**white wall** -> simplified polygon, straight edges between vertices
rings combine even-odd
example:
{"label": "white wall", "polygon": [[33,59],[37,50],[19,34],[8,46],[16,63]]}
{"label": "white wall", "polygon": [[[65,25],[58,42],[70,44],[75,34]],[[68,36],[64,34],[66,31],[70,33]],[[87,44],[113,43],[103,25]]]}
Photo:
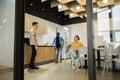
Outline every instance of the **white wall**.
{"label": "white wall", "polygon": [[0,65],[8,66],[9,67],[13,67],[13,60],[14,54],[13,56],[14,52],[14,23],[15,9],[15,0],[0,0]]}
{"label": "white wall", "polygon": [[[62,51],[62,58],[64,58],[65,60],[66,56],[66,51],[67,53],[66,49],[69,44],[69,37],[70,39],[69,34],[69,28],[65,27],[67,26],[64,26],[57,28],[57,32],[59,32],[61,37],[64,39],[64,45]],[[67,28],[67,29],[66,30],[66,28]]]}
{"label": "white wall", "polygon": [[[71,25],[68,25],[66,26],[70,28],[70,35],[71,33],[70,38],[71,36],[70,41],[72,41],[74,40],[74,38],[75,35],[79,35],[80,36],[80,40],[84,45],[85,46],[87,47],[87,23],[85,22],[83,23],[79,23]],[[101,39],[101,35],[99,38],[98,33],[98,26],[97,28],[98,22],[97,21],[93,21],[93,38],[94,42],[93,40],[94,46],[95,47],[101,44],[102,43],[102,39],[101,41],[98,39]],[[101,55],[103,55],[102,53]]]}
{"label": "white wall", "polygon": [[[61,26],[52,22],[45,20],[41,18],[38,17],[37,16],[38,20],[44,22],[47,26],[48,30],[48,34],[38,34],[38,45],[45,45],[47,43],[52,44],[52,42],[54,38],[56,35],[56,30],[58,27],[62,27]],[[29,37],[29,33],[25,33],[25,37]],[[35,16],[31,15],[26,13],[28,15],[33,17],[37,17]],[[31,24],[32,24],[32,23],[31,22]]]}
{"label": "white wall", "polygon": [[[119,28],[120,22],[120,10],[119,12],[120,7],[118,4],[116,7],[115,5],[112,9],[112,17],[114,18],[110,19],[108,17],[108,12],[107,10],[99,13],[98,15],[98,19],[100,20],[97,21],[93,21],[93,34],[94,38],[93,36],[94,44],[95,44],[94,47],[96,47],[100,45],[104,45],[103,44],[104,41],[109,42],[110,42],[110,35],[109,30],[120,30],[120,26]],[[86,26],[87,28],[87,24],[86,22],[84,23],[79,23],[71,25],[67,25],[69,28],[70,26],[71,41],[73,41],[74,34],[75,36],[76,34],[80,36],[81,40],[81,43],[82,41],[84,45],[87,46],[87,32],[86,28],[87,30]],[[104,21],[102,20],[101,22],[101,19],[105,18],[103,16],[103,14],[106,14],[107,15]],[[107,22],[105,21],[107,18]],[[98,32],[98,30],[100,31],[102,32]]]}
{"label": "white wall", "polygon": [[[84,23],[80,23],[69,25],[66,26],[70,28],[70,42],[74,41],[74,37],[75,35],[79,35],[80,39],[80,41],[85,45],[83,46],[87,46],[87,24],[85,21]],[[98,35],[98,32],[97,23],[98,25],[97,21],[93,21],[93,32],[94,36],[93,34],[94,38]]]}
{"label": "white wall", "polygon": [[[69,27],[70,27],[70,35],[71,33],[70,38],[70,42],[73,41],[74,37],[74,35],[79,35],[80,37],[80,41],[83,42],[84,45],[87,46],[87,24],[85,21],[84,23],[80,23],[69,25],[66,26]],[[93,21],[93,37],[94,43],[93,41],[94,45],[95,48],[100,45],[103,45],[105,40],[107,40],[109,43],[110,37],[109,32],[107,35],[106,33],[102,35],[98,34],[101,32],[98,32],[98,22],[97,21]],[[110,19],[110,23],[112,20],[113,19]],[[118,24],[117,26],[119,26]],[[104,30],[103,31],[104,33]]]}
{"label": "white wall", "polygon": [[66,27],[70,27],[70,42],[74,41],[74,37],[75,35],[79,35],[81,43],[82,42],[86,47],[87,45],[87,34],[86,23],[79,23],[77,24],[69,25]]}
{"label": "white wall", "polygon": [[56,30],[58,27],[62,27],[61,26],[54,23],[50,23],[49,21],[48,26],[48,34],[47,35],[43,35],[43,43],[46,44],[47,43],[52,44],[53,40],[56,35]]}
{"label": "white wall", "polygon": [[112,9],[112,15],[113,19],[112,17],[113,25],[113,30],[120,30],[120,25],[119,27],[120,23],[120,5],[116,6],[115,5]]}

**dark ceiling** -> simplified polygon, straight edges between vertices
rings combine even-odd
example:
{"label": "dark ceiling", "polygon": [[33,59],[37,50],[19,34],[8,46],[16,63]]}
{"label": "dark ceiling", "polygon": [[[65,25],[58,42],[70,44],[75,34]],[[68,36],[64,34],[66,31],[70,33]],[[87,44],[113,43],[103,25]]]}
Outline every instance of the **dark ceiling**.
{"label": "dark ceiling", "polygon": [[66,25],[78,23],[85,22],[86,21],[86,17],[84,15],[82,19],[80,17],[72,18],[70,20],[69,15],[66,15],[65,17],[64,12],[58,12],[58,8],[56,7],[52,8],[50,7],[51,3],[52,0],[49,0],[45,2],[41,2],[41,0],[25,0],[25,12],[30,14],[44,19],[58,24],[61,25]]}

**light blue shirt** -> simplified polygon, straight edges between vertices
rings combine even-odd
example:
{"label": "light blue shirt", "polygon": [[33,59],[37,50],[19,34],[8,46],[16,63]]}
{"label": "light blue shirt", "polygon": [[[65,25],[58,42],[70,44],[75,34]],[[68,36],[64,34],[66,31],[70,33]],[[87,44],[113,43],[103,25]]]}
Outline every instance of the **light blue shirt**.
{"label": "light blue shirt", "polygon": [[[64,39],[63,38],[59,36],[60,45],[63,46],[64,46]],[[52,45],[56,47],[56,36],[53,41]]]}

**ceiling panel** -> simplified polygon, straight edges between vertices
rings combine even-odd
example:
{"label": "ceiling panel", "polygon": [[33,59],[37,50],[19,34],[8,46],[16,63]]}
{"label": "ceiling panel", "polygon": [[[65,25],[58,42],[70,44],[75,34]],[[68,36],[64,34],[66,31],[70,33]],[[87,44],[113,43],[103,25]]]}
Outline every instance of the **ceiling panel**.
{"label": "ceiling panel", "polygon": [[75,13],[81,12],[86,10],[85,9],[85,8],[81,6],[78,6],[76,7],[71,8],[69,9]]}
{"label": "ceiling panel", "polygon": [[70,13],[74,13],[70,10],[66,10],[65,12],[64,10],[64,15],[69,15]]}
{"label": "ceiling panel", "polygon": [[[86,5],[86,0],[76,0],[79,4],[83,6]],[[92,0],[93,3],[97,2],[95,1],[97,0]]]}
{"label": "ceiling panel", "polygon": [[[69,18],[72,18],[79,17],[79,15],[75,13],[71,13],[70,15],[69,13]],[[71,14],[72,14],[72,15],[71,16]]]}
{"label": "ceiling panel", "polygon": [[105,3],[102,1],[98,1],[97,3],[99,7],[103,7],[107,6],[112,5],[114,4],[114,0],[109,0],[107,1],[109,2]]}
{"label": "ceiling panel", "polygon": [[79,15],[85,15],[86,13],[86,11],[81,12],[77,13]]}
{"label": "ceiling panel", "polygon": [[120,0],[114,0],[114,1],[116,5],[120,5]]}
{"label": "ceiling panel", "polygon": [[75,1],[71,2],[65,4],[68,8],[72,8],[75,7],[80,6],[79,3],[78,3]]}
{"label": "ceiling panel", "polygon": [[56,1],[51,1],[51,8],[58,6],[60,4],[62,4],[60,2]]}
{"label": "ceiling panel", "polygon": [[[64,15],[70,15],[72,13],[76,14],[72,17],[68,17],[71,18],[72,18],[76,16],[77,17],[83,15],[85,15],[84,11],[85,13],[86,11],[86,0],[52,0],[51,6],[52,5],[53,6],[54,4],[54,7],[58,7],[58,5],[61,5],[59,4],[63,5],[62,8],[59,9],[59,7],[58,10],[58,12],[64,11]],[[96,13],[98,9],[101,9],[101,7],[105,7],[111,5],[112,5],[114,4],[114,0],[108,0],[108,2],[106,3],[103,2],[103,0],[92,0],[93,4],[93,12]],[[117,1],[119,0],[115,0]]]}
{"label": "ceiling panel", "polygon": [[58,8],[58,12],[64,11],[70,9],[64,5],[62,5],[62,8]]}
{"label": "ceiling panel", "polygon": [[44,2],[48,0],[46,0],[41,0],[41,2]]}
{"label": "ceiling panel", "polygon": [[84,5],[86,5],[86,0],[76,0],[79,4],[83,6]]}
{"label": "ceiling panel", "polygon": [[71,2],[72,1],[76,1],[74,0],[56,0],[63,4],[65,4]]}
{"label": "ceiling panel", "polygon": [[[25,11],[29,13],[40,17],[51,21],[62,25],[67,24],[74,23],[72,22],[77,22],[81,21],[81,22],[85,21],[87,16],[85,16],[86,14],[86,0],[25,0],[26,4]],[[117,2],[117,4],[120,3],[120,0],[109,0],[108,3],[103,3],[103,0],[92,0],[93,2],[93,9],[94,13],[97,13],[97,11],[102,9],[104,7],[110,6],[115,4],[115,6]],[[61,3],[62,7],[60,8],[58,8],[58,4],[59,6]],[[71,13],[73,13],[72,16],[71,15],[70,17]],[[32,3],[33,5],[30,4]],[[80,9],[79,7],[80,5]]]}

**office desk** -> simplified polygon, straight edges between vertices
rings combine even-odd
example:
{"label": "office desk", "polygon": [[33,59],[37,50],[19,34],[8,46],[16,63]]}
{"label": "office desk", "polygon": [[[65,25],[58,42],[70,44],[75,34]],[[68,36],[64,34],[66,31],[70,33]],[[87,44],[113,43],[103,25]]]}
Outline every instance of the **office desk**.
{"label": "office desk", "polygon": [[97,68],[100,69],[101,69],[101,61],[100,52],[104,50],[104,48],[97,48],[97,50],[96,48],[94,52],[97,51]]}
{"label": "office desk", "polygon": [[[38,63],[44,63],[48,61],[54,61],[55,57],[55,48],[52,46],[38,46],[37,55],[35,59],[35,63],[37,64]],[[32,50],[31,46],[24,46],[24,64],[29,64],[31,58]]]}
{"label": "office desk", "polygon": [[[94,49],[94,54],[96,50],[97,52],[97,68],[100,69],[101,69],[101,61],[100,52],[104,50],[104,48],[96,48],[98,49]],[[86,59],[85,62],[84,68],[88,68],[87,61]],[[88,57],[88,55],[86,54],[83,56]]]}
{"label": "office desk", "polygon": [[[94,49],[94,54],[96,50],[97,52],[97,68],[100,69],[101,69],[101,62],[100,51],[103,51],[105,49],[101,48],[96,48],[98,49]],[[85,62],[84,68],[88,68],[87,62],[88,63],[86,59],[85,61],[84,64]],[[83,56],[88,57],[88,55],[86,54]]]}
{"label": "office desk", "polygon": [[[104,68],[102,67],[101,66],[101,55],[100,55],[102,50],[103,52],[104,50],[104,48],[96,48],[98,49],[94,49],[94,52],[97,56],[97,69],[101,69],[100,70]],[[112,61],[112,71],[116,71],[116,70],[115,67],[116,69],[115,61]],[[112,54],[113,52],[112,57],[114,59],[119,56],[116,54],[116,50],[115,53],[113,50]],[[85,60],[84,63],[85,63],[84,68],[87,68],[88,67],[87,62],[87,60]],[[83,56],[88,57],[88,55],[86,54]],[[97,50],[97,54],[96,52]]]}
{"label": "office desk", "polygon": [[[98,48],[94,50],[97,51],[97,69],[102,69],[101,64],[101,58],[100,54],[102,53],[99,53],[105,49],[103,48]],[[115,71],[115,61],[112,61],[112,70]],[[116,52],[113,52],[112,57],[114,60],[117,56]]]}

